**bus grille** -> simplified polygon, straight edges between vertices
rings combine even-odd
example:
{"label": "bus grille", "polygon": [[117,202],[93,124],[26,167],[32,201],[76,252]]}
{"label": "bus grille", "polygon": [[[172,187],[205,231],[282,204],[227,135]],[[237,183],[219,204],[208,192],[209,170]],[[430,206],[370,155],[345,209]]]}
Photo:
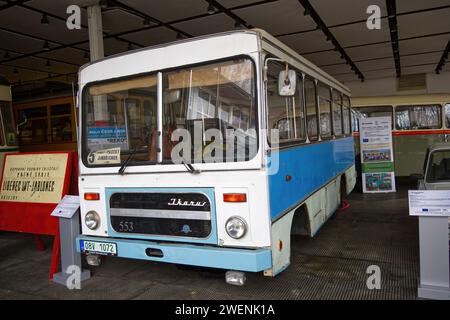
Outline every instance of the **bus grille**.
{"label": "bus grille", "polygon": [[200,193],[113,193],[110,198],[110,215],[111,225],[115,232],[126,234],[134,234],[176,236],[200,238],[205,238],[209,236],[211,232],[211,206],[208,197]]}

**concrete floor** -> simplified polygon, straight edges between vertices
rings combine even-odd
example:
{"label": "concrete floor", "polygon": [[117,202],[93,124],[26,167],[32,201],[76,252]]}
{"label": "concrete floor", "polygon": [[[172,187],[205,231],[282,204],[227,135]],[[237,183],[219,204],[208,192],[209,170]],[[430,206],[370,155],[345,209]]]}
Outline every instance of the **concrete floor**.
{"label": "concrete floor", "polygon": [[[47,280],[51,255],[51,238],[44,238],[48,248],[43,252],[35,251],[33,236],[14,233],[0,232],[0,299],[207,299],[417,299],[417,281],[419,274],[418,241],[418,229],[417,218],[408,217],[407,189],[415,187],[402,184],[396,194],[384,194],[364,195],[354,192],[349,198],[351,206],[347,211],[339,212],[328,222],[314,239],[293,237],[291,264],[289,268],[276,278],[268,278],[258,274],[247,274],[247,284],[243,287],[236,287],[225,284],[223,271],[191,270],[181,270],[173,265],[114,258],[105,259],[101,267],[92,269],[93,277],[82,284],[82,290],[71,290]],[[381,290],[369,290],[366,286],[366,268],[371,265],[378,265],[381,270]]]}

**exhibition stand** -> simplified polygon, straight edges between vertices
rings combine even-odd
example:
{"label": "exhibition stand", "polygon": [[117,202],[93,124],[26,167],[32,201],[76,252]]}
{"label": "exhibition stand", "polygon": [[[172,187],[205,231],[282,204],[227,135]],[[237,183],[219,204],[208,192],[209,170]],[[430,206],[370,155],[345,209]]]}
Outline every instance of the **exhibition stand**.
{"label": "exhibition stand", "polygon": [[22,153],[6,154],[3,168],[0,195],[0,230],[34,234],[38,250],[43,250],[44,246],[38,235],[45,235],[54,236],[53,249],[49,275],[51,280],[58,269],[60,250],[60,230],[58,219],[50,215],[62,198],[70,192],[77,193],[76,184],[74,188],[73,179],[77,180],[77,155],[73,152],[46,152],[44,153]]}
{"label": "exhibition stand", "polygon": [[450,214],[450,191],[444,190],[409,190],[409,206],[410,216],[419,216],[420,279],[418,289],[418,297],[428,299],[450,300],[449,233],[449,227],[448,218]]}

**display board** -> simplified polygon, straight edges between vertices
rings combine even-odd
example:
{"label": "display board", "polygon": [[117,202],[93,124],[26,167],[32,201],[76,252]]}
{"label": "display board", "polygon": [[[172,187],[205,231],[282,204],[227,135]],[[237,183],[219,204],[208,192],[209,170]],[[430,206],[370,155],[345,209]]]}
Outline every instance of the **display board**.
{"label": "display board", "polygon": [[38,235],[55,235],[50,271],[50,279],[58,268],[60,247],[58,218],[50,215],[60,201],[62,197],[70,192],[74,194],[78,194],[77,182],[76,152],[48,152],[46,153],[27,153],[7,154],[3,166],[3,173],[0,185],[0,230],[27,233]]}
{"label": "display board", "polygon": [[0,201],[5,201],[33,203],[58,203],[62,196],[65,178],[67,174],[69,153],[53,153],[51,154],[11,154],[6,156],[4,165],[0,195]]}
{"label": "display board", "polygon": [[360,146],[363,190],[364,193],[372,193],[395,192],[394,156],[391,129],[392,127],[392,121],[391,117],[372,117],[368,118],[359,118],[360,136]]}
{"label": "display board", "polygon": [[441,217],[450,217],[450,190],[408,190],[409,210],[409,214],[412,216],[418,216]]}

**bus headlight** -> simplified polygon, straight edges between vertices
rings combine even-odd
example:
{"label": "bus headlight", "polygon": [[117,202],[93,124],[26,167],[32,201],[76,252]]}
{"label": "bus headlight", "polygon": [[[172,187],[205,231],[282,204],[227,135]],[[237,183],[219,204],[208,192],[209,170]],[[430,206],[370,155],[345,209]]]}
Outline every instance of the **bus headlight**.
{"label": "bus headlight", "polygon": [[98,228],[100,222],[100,218],[97,212],[93,211],[90,211],[86,214],[85,219],[85,224],[89,229],[94,230]]}
{"label": "bus headlight", "polygon": [[243,237],[245,234],[247,230],[247,225],[244,219],[240,217],[234,216],[228,219],[225,225],[225,227],[227,234],[231,237],[235,239],[239,239]]}

